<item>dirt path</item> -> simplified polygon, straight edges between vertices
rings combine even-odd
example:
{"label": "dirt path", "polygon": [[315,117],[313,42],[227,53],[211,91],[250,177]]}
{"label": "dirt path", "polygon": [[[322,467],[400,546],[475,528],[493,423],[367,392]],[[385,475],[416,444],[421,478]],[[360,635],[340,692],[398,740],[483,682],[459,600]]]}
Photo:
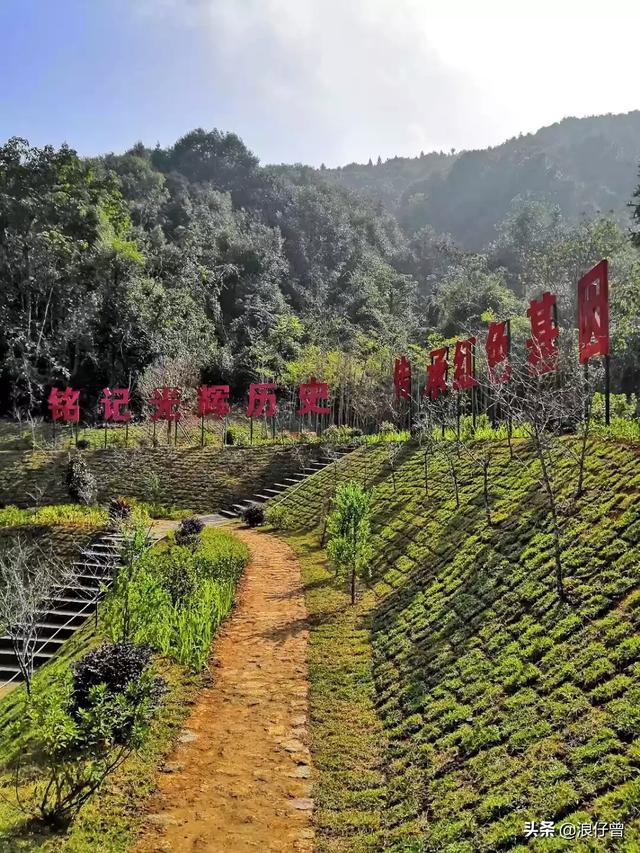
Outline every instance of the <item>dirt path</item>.
{"label": "dirt path", "polygon": [[306,615],[298,561],[288,546],[263,532],[236,531],[251,549],[252,559],[241,581],[236,609],[221,630],[214,645],[211,669],[215,683],[203,692],[181,736],[179,745],[159,777],[158,790],[148,805],[147,828],[137,849],[139,853],[154,851],[187,851],[231,853],[243,851],[311,851],[313,846],[310,754],[307,747],[307,720]]}

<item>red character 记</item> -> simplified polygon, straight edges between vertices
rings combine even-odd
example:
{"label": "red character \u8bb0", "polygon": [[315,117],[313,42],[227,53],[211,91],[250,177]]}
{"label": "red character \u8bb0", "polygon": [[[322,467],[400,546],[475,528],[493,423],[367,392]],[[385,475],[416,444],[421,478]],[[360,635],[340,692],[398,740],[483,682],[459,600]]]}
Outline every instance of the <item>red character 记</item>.
{"label": "red character \u8bb0", "polygon": [[153,397],[147,402],[156,410],[150,415],[150,420],[154,422],[159,420],[174,421],[179,421],[181,415],[180,410],[181,396],[180,389],[163,386],[163,387],[154,389]]}
{"label": "red character \u8bb0", "polygon": [[68,422],[78,423],[80,414],[79,403],[79,399],[80,391],[67,387],[64,391],[57,388],[51,388],[48,400],[48,405],[53,421],[61,420]]}
{"label": "red character \u8bb0", "polygon": [[130,393],[128,388],[116,388],[116,389],[104,388],[102,397],[98,403],[103,407],[104,421],[124,422],[125,423],[131,421],[131,413],[128,409],[130,401]]}
{"label": "red character \u8bb0", "polygon": [[[508,381],[511,375],[512,367],[509,359],[510,347],[509,325],[508,321],[491,321],[489,325],[485,348],[490,377],[492,384],[500,384]],[[502,364],[502,369],[498,372],[497,368]]]}
{"label": "red character \u8bb0", "polygon": [[215,385],[213,386],[200,386],[198,389],[198,416],[203,417],[210,415],[214,415],[218,417],[225,417],[230,411],[229,397],[230,389],[228,385]]}
{"label": "red character \u8bb0", "polygon": [[275,390],[277,386],[275,383],[252,383],[249,387],[249,401],[246,414],[250,418],[259,416],[263,414],[267,417],[273,417],[276,412],[276,399]]}
{"label": "red character \u8bb0", "polygon": [[411,398],[411,365],[409,361],[404,355],[395,359],[394,374],[395,397],[397,401]]}
{"label": "red character \u8bb0", "polygon": [[447,376],[449,365],[447,360],[448,354],[448,347],[445,346],[430,352],[431,362],[427,369],[427,382],[424,394],[428,396],[434,401],[439,397],[440,393],[445,393],[448,391]]}
{"label": "red character \u8bb0", "polygon": [[465,340],[460,340],[456,342],[453,364],[454,368],[452,386],[455,391],[476,387],[478,383],[474,375],[474,361],[473,356],[476,337],[471,337]]}
{"label": "red character \u8bb0", "polygon": [[578,303],[579,356],[580,364],[586,364],[591,357],[609,354],[609,319],[608,296],[608,263],[605,258],[579,280],[577,289]]}
{"label": "red character \u8bb0", "polygon": [[325,414],[329,414],[331,410],[329,407],[320,405],[320,401],[327,402],[329,395],[329,388],[327,383],[318,382],[312,375],[308,383],[302,383],[299,387],[299,392],[300,408],[297,413],[300,417],[310,413]]}
{"label": "red character \u8bb0", "polygon": [[539,300],[531,300],[527,313],[531,324],[531,338],[526,341],[526,345],[529,351],[528,356],[528,362],[530,373],[539,375],[555,370],[558,352],[557,345],[557,340],[559,333],[556,316],[556,295],[546,291]]}

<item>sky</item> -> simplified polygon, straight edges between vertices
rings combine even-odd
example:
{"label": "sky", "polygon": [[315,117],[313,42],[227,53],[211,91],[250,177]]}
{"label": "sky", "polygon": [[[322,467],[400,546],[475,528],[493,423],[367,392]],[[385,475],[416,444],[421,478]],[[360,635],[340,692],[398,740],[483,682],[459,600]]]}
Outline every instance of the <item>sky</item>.
{"label": "sky", "polygon": [[124,151],[138,141],[167,146],[195,126],[237,132],[263,163],[296,162],[333,166],[395,156],[416,156],[421,151],[482,148],[559,121],[562,117],[624,112],[640,108],[635,61],[640,17],[636,0],[510,0],[201,0],[2,0],[0,7],[0,140],[21,135],[35,145],[67,143],[84,155]]}

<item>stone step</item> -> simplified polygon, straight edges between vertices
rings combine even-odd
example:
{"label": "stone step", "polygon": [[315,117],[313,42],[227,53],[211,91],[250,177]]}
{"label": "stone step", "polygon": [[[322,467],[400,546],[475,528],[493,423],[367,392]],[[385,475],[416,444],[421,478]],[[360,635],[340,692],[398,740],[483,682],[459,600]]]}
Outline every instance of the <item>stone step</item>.
{"label": "stone step", "polygon": [[73,624],[77,629],[87,617],[89,611],[81,614],[78,609],[74,609],[71,607],[61,607],[50,610],[42,615],[43,622],[45,621],[50,624],[57,624],[61,625],[69,622]]}

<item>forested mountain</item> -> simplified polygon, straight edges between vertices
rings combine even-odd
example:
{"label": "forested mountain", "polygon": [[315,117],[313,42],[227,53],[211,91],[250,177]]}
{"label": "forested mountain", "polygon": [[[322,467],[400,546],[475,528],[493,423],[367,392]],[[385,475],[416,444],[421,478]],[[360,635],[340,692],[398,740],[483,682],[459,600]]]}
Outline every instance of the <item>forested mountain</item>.
{"label": "forested mountain", "polygon": [[621,225],[628,224],[628,188],[635,176],[640,155],[640,110],[626,114],[566,119],[532,134],[522,135],[493,148],[447,155],[434,153],[414,158],[393,158],[383,163],[365,165],[351,164],[339,169],[321,170],[324,179],[364,194],[385,206],[410,234],[427,224],[440,232],[450,233],[460,245],[469,250],[480,250],[496,237],[496,225],[503,220],[515,198],[531,198],[557,204],[566,219],[573,224],[584,214],[589,217],[611,213]]}
{"label": "forested mountain", "polygon": [[[336,171],[299,166],[263,166],[232,132],[194,130],[167,149],[139,144],[127,152],[85,160],[68,147],[38,149],[15,137],[0,148],[0,411],[43,411],[49,386],[64,383],[87,389],[90,403],[105,385],[136,386],[147,368],[172,365],[172,382],[226,381],[238,395],[258,376],[290,384],[312,373],[362,388],[379,376],[386,386],[393,354],[410,348],[423,363],[425,348],[468,331],[482,331],[488,317],[514,317],[514,339],[522,345],[526,331],[525,298],[546,288],[558,293],[562,324],[573,326],[575,281],[602,256],[610,257],[616,354],[613,376],[615,387],[636,391],[640,353],[640,260],[626,229],[609,216],[577,217],[581,210],[622,210],[632,196],[640,150],[640,112],[624,116],[568,121],[490,151],[453,155],[440,154]],[[483,243],[481,253],[461,247],[460,230],[466,243]]]}

